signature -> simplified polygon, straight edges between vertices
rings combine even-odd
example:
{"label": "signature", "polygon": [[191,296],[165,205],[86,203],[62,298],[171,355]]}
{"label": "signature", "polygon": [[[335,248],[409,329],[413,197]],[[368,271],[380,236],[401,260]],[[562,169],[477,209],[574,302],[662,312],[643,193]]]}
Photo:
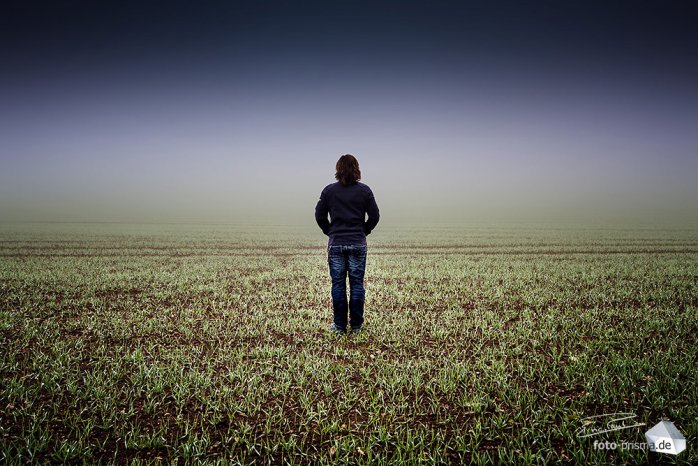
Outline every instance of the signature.
{"label": "signature", "polygon": [[645,423],[640,423],[636,421],[637,415],[633,413],[619,412],[621,413],[615,413],[598,415],[586,417],[581,419],[582,425],[575,431],[575,435],[580,438],[590,437],[610,432],[645,426]]}

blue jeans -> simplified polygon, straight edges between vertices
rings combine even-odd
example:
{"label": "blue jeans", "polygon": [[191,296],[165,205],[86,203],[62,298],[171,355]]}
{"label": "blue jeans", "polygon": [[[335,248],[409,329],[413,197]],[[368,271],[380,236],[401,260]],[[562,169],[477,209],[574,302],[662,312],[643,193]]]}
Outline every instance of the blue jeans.
{"label": "blue jeans", "polygon": [[[339,245],[328,247],[328,261],[332,285],[332,296],[335,326],[340,329],[347,329],[347,311],[349,311],[351,328],[356,329],[361,328],[364,320],[363,314],[365,297],[364,278],[366,263],[367,245]],[[346,283],[347,274],[349,278],[350,291],[348,304],[347,302]]]}

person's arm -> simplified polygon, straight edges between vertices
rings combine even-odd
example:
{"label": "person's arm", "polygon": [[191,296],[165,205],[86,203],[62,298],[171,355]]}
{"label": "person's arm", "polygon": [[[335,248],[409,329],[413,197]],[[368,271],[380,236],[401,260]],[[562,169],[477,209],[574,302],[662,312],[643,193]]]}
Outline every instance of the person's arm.
{"label": "person's arm", "polygon": [[329,209],[326,197],[326,193],[324,189],[321,194],[318,202],[315,209],[315,218],[318,225],[321,229],[325,235],[329,235],[330,221],[329,223],[328,217]]}
{"label": "person's arm", "polygon": [[380,218],[379,211],[375,198],[372,192],[370,192],[368,202],[367,210],[368,218],[364,225],[364,232],[368,236],[378,223]]}

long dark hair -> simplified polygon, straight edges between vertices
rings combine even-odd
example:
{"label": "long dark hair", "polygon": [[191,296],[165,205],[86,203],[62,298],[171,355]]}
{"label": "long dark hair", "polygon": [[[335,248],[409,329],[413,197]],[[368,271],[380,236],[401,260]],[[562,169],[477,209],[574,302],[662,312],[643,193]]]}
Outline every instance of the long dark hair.
{"label": "long dark hair", "polygon": [[357,182],[361,179],[361,174],[358,161],[352,154],[345,154],[338,159],[336,166],[335,178],[343,185],[348,185]]}

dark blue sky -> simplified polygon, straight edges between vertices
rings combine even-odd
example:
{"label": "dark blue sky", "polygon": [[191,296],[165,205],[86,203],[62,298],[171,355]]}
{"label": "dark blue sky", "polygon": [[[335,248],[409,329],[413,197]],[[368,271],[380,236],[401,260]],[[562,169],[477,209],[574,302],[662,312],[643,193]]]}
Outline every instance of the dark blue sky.
{"label": "dark blue sky", "polygon": [[581,207],[686,214],[697,201],[698,97],[698,17],[690,2],[497,2],[348,2],[61,2],[51,3],[17,2],[1,7],[0,139],[4,169],[0,177],[0,215],[6,218],[42,218],[119,219],[138,218],[234,220],[255,217],[302,219],[324,185],[332,181],[334,162],[341,153],[354,153],[361,162],[365,179],[396,218],[406,218],[417,209],[434,216],[463,219],[484,211],[505,211],[548,206],[569,211]]}

